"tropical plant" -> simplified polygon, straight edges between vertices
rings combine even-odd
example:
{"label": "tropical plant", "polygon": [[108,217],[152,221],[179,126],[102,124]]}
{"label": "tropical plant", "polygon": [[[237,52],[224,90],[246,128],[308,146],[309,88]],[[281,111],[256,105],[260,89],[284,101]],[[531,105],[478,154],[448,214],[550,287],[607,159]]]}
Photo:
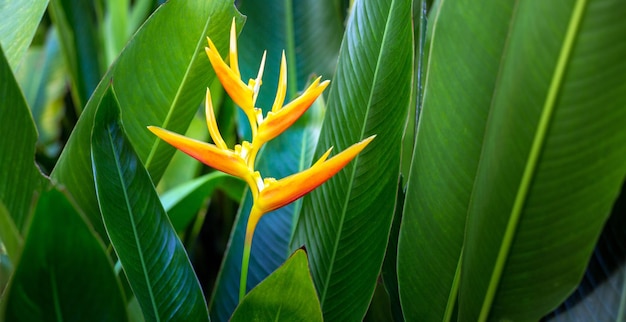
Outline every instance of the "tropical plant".
{"label": "tropical plant", "polygon": [[[127,1],[22,0],[0,5],[0,265],[1,319],[9,321],[70,320],[152,321],[169,320],[195,321],[304,320],[351,321],[621,320],[625,319],[626,145],[626,2],[617,0],[494,1],[442,0],[273,1],[171,0],[162,4],[149,0]],[[226,174],[218,172],[175,150],[151,132]],[[243,150],[249,151],[241,167],[235,162]]]}

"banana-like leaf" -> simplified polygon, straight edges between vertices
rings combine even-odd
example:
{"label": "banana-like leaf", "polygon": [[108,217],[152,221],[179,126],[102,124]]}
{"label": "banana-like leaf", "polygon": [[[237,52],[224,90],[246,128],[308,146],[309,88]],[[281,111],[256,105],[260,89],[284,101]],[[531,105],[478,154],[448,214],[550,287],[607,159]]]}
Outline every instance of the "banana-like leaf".
{"label": "banana-like leaf", "polygon": [[378,135],[360,155],[329,181],[304,198],[292,245],[296,247],[306,245],[310,259],[312,275],[319,294],[325,320],[333,321],[356,320],[364,316],[374,291],[383,260],[394,212],[399,174],[401,141],[412,90],[413,56],[411,13],[411,1],[360,1],[354,3],[341,49],[340,59],[329,97],[327,113],[316,151],[318,157],[331,146],[340,151],[373,134]]}
{"label": "banana-like leaf", "polygon": [[6,59],[13,70],[16,70],[31,42],[47,6],[49,0],[25,0],[21,1],[3,1],[0,7],[0,22],[0,44],[4,51]]}
{"label": "banana-like leaf", "polygon": [[159,180],[174,151],[172,147],[162,142],[145,128],[149,125],[155,125],[180,133],[184,133],[214,76],[204,50],[207,35],[222,49],[226,45],[231,19],[235,16],[241,20],[231,1],[208,1],[198,0],[190,1],[172,0],[161,6],[142,27],[128,44],[116,62],[104,77],[88,103],[70,137],[52,174],[53,178],[67,187],[87,214],[101,236],[106,236],[97,207],[89,155],[90,133],[96,108],[110,82],[113,81],[119,90],[117,94],[122,112],[122,121],[129,139],[155,182]]}
{"label": "banana-like leaf", "polygon": [[33,120],[28,107],[11,69],[4,55],[0,49],[0,98],[0,147],[0,200],[4,203],[18,230],[22,231],[29,213],[37,191],[41,188],[43,178],[35,164],[33,156],[37,139],[37,134]]}
{"label": "banana-like leaf", "polygon": [[246,295],[231,317],[230,321],[323,321],[320,305],[309,270],[307,256],[305,250],[299,249],[280,267]]}
{"label": "banana-like leaf", "polygon": [[561,305],[544,320],[549,321],[624,321],[626,317],[626,244],[626,215],[626,181],[618,200],[615,204],[611,215],[604,228],[585,273],[583,280],[574,293]]}
{"label": "banana-like leaf", "polygon": [[101,241],[87,222],[85,217],[65,192],[55,189],[42,193],[28,229],[22,254],[3,301],[6,310],[0,321],[128,321],[125,301],[120,282],[114,273],[113,266]]}
{"label": "banana-like leaf", "polygon": [[423,109],[406,201],[399,248],[399,286],[405,317],[409,319],[436,320],[453,320],[457,311],[459,320],[536,320],[556,307],[578,284],[596,241],[626,174],[626,132],[623,126],[626,121],[626,64],[622,58],[626,55],[626,46],[618,41],[626,31],[626,24],[618,13],[626,9],[622,1],[529,1],[514,3],[487,1],[477,6],[472,1],[442,1],[434,19]]}
{"label": "banana-like leaf", "polygon": [[[271,108],[277,88],[281,52],[285,49],[288,77],[287,101],[296,97],[298,90],[304,89],[312,74],[320,75],[329,80],[333,72],[343,29],[342,21],[330,10],[329,1],[310,0],[304,1],[241,1],[240,10],[247,15],[246,24],[239,39],[240,66],[243,78],[256,77],[263,51],[268,50],[266,65],[261,92],[256,105],[267,111]],[[265,177],[282,178],[305,169],[310,163],[319,132],[323,115],[323,104],[320,99],[287,131],[267,144],[257,159],[256,169]],[[247,287],[251,289],[284,262],[290,253],[288,245],[292,233],[299,202],[295,202],[264,216],[257,226],[252,246]],[[227,250],[211,301],[211,318],[225,322],[231,315],[238,302],[239,285],[244,236],[247,219],[253,201],[249,193],[242,202],[236,219]],[[249,135],[249,125],[246,117],[239,117],[239,129],[244,137]]]}
{"label": "banana-like leaf", "polygon": [[188,321],[208,321],[208,311],[202,290],[183,246],[169,220],[160,202],[148,173],[135,153],[119,122],[118,101],[111,86],[102,97],[94,122],[92,138],[92,160],[98,203],[108,235],[124,269],[130,285],[142,308],[144,316],[149,320]]}

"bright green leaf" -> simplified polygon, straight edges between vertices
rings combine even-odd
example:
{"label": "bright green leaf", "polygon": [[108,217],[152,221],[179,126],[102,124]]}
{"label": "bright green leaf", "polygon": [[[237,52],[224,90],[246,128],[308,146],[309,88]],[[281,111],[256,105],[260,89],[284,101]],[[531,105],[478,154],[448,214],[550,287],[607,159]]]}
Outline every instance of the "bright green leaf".
{"label": "bright green leaf", "polygon": [[154,181],[158,181],[174,152],[172,147],[162,142],[145,128],[149,125],[160,126],[176,132],[183,133],[203,99],[206,89],[215,76],[204,51],[208,35],[222,49],[228,40],[228,31],[233,17],[240,17],[230,1],[190,1],[172,0],[161,6],[142,27],[128,44],[116,62],[104,77],[87,105],[71,135],[51,176],[66,186],[89,216],[96,229],[102,236],[106,236],[98,211],[89,157],[90,135],[96,107],[110,82],[113,81],[118,89],[118,98],[122,111],[122,120],[128,136],[143,163],[149,171]]}
{"label": "bright green leaf", "polygon": [[36,192],[41,188],[42,177],[34,162],[34,154],[37,134],[33,120],[27,105],[8,63],[0,49],[0,98],[0,139],[0,189],[0,199],[12,217],[18,230],[22,231],[35,198]]}
{"label": "bright green leaf", "polygon": [[617,13],[626,10],[622,1],[528,1],[515,3],[492,1],[476,6],[474,2],[443,0],[433,19],[432,40],[428,62],[423,108],[406,201],[398,254],[399,288],[406,319],[441,320],[454,319],[458,308],[459,320],[536,320],[557,306],[579,282],[594,245],[626,173],[626,132],[623,127],[626,121],[626,82],[625,45],[618,41],[626,31],[626,24]]}
{"label": "bright green leaf", "polygon": [[87,223],[83,215],[64,192],[54,189],[43,193],[40,198],[27,233],[22,254],[4,299],[6,307],[5,315],[1,320],[12,321],[127,321],[128,319],[120,283],[114,273],[112,264],[105,251],[104,246]]}
{"label": "bright green leaf", "polygon": [[309,253],[312,275],[319,294],[325,320],[360,320],[365,314],[374,291],[385,253],[396,201],[400,162],[400,146],[412,89],[413,55],[411,12],[411,1],[361,1],[354,3],[342,46],[338,68],[330,90],[327,113],[316,151],[318,157],[331,146],[338,152],[375,133],[377,137],[343,170],[304,199],[292,246],[305,245]]}
{"label": "bright green leaf", "polygon": [[202,290],[181,242],[178,238],[160,202],[148,173],[135,153],[120,124],[119,117],[119,105],[113,90],[110,86],[103,96],[98,108],[93,128],[92,141],[92,159],[98,202],[106,229],[112,244],[121,262],[131,287],[141,306],[145,317],[149,320],[188,321],[208,321],[208,311]]}
{"label": "bright green leaf", "polygon": [[0,38],[0,44],[4,51],[7,60],[12,70],[16,69],[21,61],[33,38],[46,8],[48,4],[48,0],[22,0],[18,1],[3,1],[0,5]]}
{"label": "bright green leaf", "polygon": [[323,321],[320,305],[309,270],[307,256],[305,250],[299,249],[281,266],[253,289],[246,295],[231,317],[231,321]]}

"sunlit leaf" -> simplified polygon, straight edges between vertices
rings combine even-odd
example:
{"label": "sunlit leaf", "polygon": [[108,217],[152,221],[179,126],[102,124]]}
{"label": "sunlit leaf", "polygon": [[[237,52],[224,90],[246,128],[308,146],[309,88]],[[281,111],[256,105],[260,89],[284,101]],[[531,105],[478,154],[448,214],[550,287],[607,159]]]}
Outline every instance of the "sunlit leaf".
{"label": "sunlit leaf", "polygon": [[617,13],[626,9],[622,1],[567,1],[483,2],[480,7],[469,1],[442,1],[434,19],[423,106],[400,237],[398,267],[400,295],[406,319],[454,320],[458,311],[458,320],[536,320],[556,307],[579,283],[596,241],[626,174],[626,131],[623,126],[626,122],[626,65],[622,59],[626,54],[626,46],[617,40],[626,32],[626,24]]}
{"label": "sunlit leaf", "polygon": [[322,314],[319,302],[309,270],[306,252],[300,248],[287,261],[260,283],[246,295],[231,317],[230,321],[322,321]]}
{"label": "sunlit leaf", "polygon": [[17,68],[32,40],[43,15],[48,4],[48,0],[22,0],[20,1],[3,1],[0,5],[0,36],[0,44],[4,51],[6,59],[13,70]]}

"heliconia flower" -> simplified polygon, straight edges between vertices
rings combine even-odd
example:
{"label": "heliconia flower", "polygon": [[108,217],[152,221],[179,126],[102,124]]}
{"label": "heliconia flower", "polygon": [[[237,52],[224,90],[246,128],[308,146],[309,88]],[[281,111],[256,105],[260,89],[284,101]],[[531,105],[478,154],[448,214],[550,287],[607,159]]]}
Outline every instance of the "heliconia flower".
{"label": "heliconia flower", "polygon": [[229,65],[223,60],[213,42],[208,38],[208,46],[205,50],[219,80],[230,97],[245,113],[251,126],[252,142],[245,141],[229,150],[219,130],[209,90],[207,89],[205,103],[207,128],[214,144],[198,141],[155,126],[147,128],[161,139],[212,168],[243,179],[249,186],[254,201],[247,223],[240,281],[240,300],[245,295],[247,275],[252,240],[256,226],[263,215],[291,203],[321,185],[342,169],[362,151],[376,136],[371,136],[353,145],[328,160],[331,148],[314,164],[308,169],[281,179],[267,178],[263,179],[260,173],[255,170],[255,159],[262,146],[282,133],[297,121],[310,107],[326,88],[330,82],[318,78],[299,96],[284,106],[287,87],[287,66],[284,51],[281,60],[277,93],[271,109],[264,119],[261,109],[254,107],[261,86],[266,56],[264,52],[256,79],[250,79],[247,84],[243,82],[239,71],[235,20],[233,19],[230,32]]}

